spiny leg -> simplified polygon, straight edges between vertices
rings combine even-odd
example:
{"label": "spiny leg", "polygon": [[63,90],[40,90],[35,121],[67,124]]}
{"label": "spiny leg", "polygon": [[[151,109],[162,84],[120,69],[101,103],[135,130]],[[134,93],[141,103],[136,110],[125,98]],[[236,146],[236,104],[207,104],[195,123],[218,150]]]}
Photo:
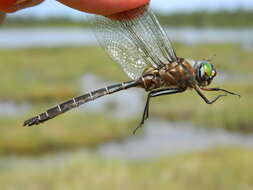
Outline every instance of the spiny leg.
{"label": "spiny leg", "polygon": [[200,97],[208,104],[212,104],[216,102],[216,101],[222,97],[227,96],[227,94],[220,95],[216,96],[213,100],[209,100],[200,90],[198,87],[196,87],[194,88]]}
{"label": "spiny leg", "polygon": [[160,96],[173,94],[180,93],[184,91],[185,91],[185,89],[177,88],[164,88],[166,89],[162,89],[151,91],[148,95],[144,110],[143,114],[142,119],[139,125],[133,132],[134,135],[140,127],[144,124],[145,120],[147,120],[149,115],[149,106],[150,100],[151,98]]}
{"label": "spiny leg", "polygon": [[151,97],[152,93],[153,93],[159,90],[155,90],[155,91],[150,92],[147,97],[146,103],[144,109],[143,116],[142,114],[142,119],[140,123],[133,132],[134,135],[140,127],[141,129],[141,127],[144,123],[146,119],[147,120],[149,116],[149,107],[150,99],[152,96]]}
{"label": "spiny leg", "polygon": [[149,93],[147,98],[144,110],[142,120],[147,120],[149,116],[149,106],[151,95],[151,93]]}
{"label": "spiny leg", "polygon": [[208,91],[219,91],[227,93],[231,95],[234,95],[239,97],[239,98],[242,96],[236,93],[232,92],[231,92],[227,90],[218,88],[201,88],[201,90]]}

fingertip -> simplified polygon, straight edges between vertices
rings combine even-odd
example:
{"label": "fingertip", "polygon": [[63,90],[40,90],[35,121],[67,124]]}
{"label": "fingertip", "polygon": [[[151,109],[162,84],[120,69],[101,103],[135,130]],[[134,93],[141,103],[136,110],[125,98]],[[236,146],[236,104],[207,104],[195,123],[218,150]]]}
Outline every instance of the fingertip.
{"label": "fingertip", "polygon": [[106,15],[106,16],[122,12],[129,10],[134,9],[138,7],[142,6],[149,3],[151,1],[149,0],[120,0],[116,1],[112,0],[110,5],[109,3],[108,5],[109,11],[105,11],[105,14],[102,15]]}
{"label": "fingertip", "polygon": [[145,4],[149,3],[150,0],[92,0],[94,1],[88,0],[57,0],[60,2],[68,6],[78,10],[80,11],[97,14],[104,15],[110,15],[129,10],[139,7]]}
{"label": "fingertip", "polygon": [[13,13],[17,11],[17,9],[11,8],[5,8],[0,10],[3,12],[6,13]]}

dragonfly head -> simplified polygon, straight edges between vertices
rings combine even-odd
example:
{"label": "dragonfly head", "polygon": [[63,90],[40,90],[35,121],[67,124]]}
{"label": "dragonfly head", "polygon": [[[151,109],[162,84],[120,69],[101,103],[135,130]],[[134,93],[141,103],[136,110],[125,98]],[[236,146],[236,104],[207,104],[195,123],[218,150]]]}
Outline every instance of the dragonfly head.
{"label": "dragonfly head", "polygon": [[199,84],[199,86],[203,86],[202,87],[210,85],[210,84],[216,75],[217,73],[215,69],[213,64],[206,60],[201,60],[203,61],[196,61],[194,66],[196,70],[196,79]]}

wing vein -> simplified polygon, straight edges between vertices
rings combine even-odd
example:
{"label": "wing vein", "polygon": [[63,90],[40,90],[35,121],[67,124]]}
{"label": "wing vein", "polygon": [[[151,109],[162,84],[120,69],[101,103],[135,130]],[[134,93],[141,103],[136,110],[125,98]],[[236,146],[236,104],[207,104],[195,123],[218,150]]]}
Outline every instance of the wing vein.
{"label": "wing vein", "polygon": [[124,71],[130,78],[135,79],[139,78],[147,67],[161,68],[165,64],[169,64],[177,60],[177,57],[165,32],[148,6],[147,4],[146,6],[115,15],[115,18],[108,18],[101,16],[91,16],[96,36],[101,46],[105,49],[112,59],[120,65]]}

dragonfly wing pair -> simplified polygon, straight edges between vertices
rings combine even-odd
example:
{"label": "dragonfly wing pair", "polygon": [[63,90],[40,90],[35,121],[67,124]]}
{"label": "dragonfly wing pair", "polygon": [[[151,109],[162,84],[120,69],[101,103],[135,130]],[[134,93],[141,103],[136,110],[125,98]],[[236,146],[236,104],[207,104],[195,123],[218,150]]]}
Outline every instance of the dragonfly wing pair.
{"label": "dragonfly wing pair", "polygon": [[96,36],[100,44],[112,58],[116,62],[120,64],[126,74],[132,79],[136,79],[140,77],[145,69],[150,66],[157,68],[162,67],[166,63],[177,61],[177,57],[167,36],[157,20],[155,16],[149,8],[149,4],[145,6],[114,15],[110,18],[102,16],[91,16]]}

